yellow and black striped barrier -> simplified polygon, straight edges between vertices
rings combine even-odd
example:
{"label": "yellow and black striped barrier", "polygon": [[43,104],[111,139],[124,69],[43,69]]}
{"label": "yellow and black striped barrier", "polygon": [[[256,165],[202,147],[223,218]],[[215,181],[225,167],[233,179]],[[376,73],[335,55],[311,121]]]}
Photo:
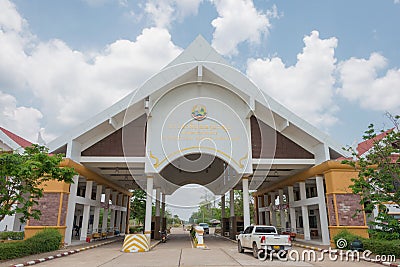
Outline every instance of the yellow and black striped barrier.
{"label": "yellow and black striped barrier", "polygon": [[150,246],[149,241],[146,235],[144,234],[127,234],[129,235],[125,235],[125,237],[122,250],[124,252],[144,252],[149,251]]}

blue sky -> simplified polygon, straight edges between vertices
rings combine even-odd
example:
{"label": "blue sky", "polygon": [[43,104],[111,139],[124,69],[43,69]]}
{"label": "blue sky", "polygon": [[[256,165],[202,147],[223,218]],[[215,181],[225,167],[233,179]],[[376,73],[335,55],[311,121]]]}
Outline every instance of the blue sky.
{"label": "blue sky", "polygon": [[200,34],[234,66],[246,74],[263,90],[300,116],[329,134],[343,145],[349,145],[361,140],[362,133],[372,121],[379,127],[390,125],[384,112],[400,113],[400,22],[400,0],[321,1],[317,0],[298,1],[226,0],[75,0],[63,1],[41,0],[34,1],[14,0],[0,0],[0,125],[30,140],[35,141],[39,130],[47,142],[106,108],[120,99],[170,62]]}
{"label": "blue sky", "polygon": [[[190,1],[163,0],[153,1],[120,1],[102,0],[42,1],[0,0],[1,6],[6,12],[0,13],[0,23],[3,37],[0,41],[0,47],[12,46],[11,52],[5,50],[0,56],[4,58],[0,71],[0,91],[7,104],[3,103],[1,124],[34,141],[40,129],[46,141],[50,141],[67,129],[97,113],[119,99],[169,62],[200,33],[234,66],[250,76],[262,89],[310,122],[327,132],[343,144],[351,144],[359,139],[366,126],[372,121],[380,127],[387,123],[384,115],[385,111],[399,113],[400,28],[400,4],[397,0],[339,1],[252,1],[247,0],[225,1],[196,0]],[[135,53],[145,53],[141,60],[146,61],[150,55],[145,48],[132,52],[131,66],[121,67],[115,61],[111,48],[119,41],[127,41],[126,47],[115,47],[116,54],[144,42],[151,34],[155,40],[158,34],[165,35],[162,44],[168,46],[169,52],[154,65],[136,61]],[[97,80],[99,90],[88,89],[97,77],[86,77],[70,71],[74,64],[106,72],[119,70],[129,72],[139,69],[140,75],[129,78],[117,85],[112,86]],[[293,81],[274,89],[268,89],[277,81],[267,81],[260,76],[276,76],[275,80],[293,77]],[[352,77],[353,72],[359,75],[359,79],[368,80],[368,88],[351,88],[358,81],[350,78],[343,82],[342,77]],[[306,47],[304,39],[310,36],[310,53],[304,53],[305,61],[302,65],[297,57]],[[324,57],[330,53],[330,57],[324,62],[315,63],[313,57]],[[86,102],[92,93],[98,94],[96,104]],[[100,58],[113,66],[96,66],[95,62]],[[252,72],[249,62],[258,60],[260,64]],[[294,85],[305,76],[306,80],[300,89]],[[392,101],[378,100],[382,95],[389,95]],[[88,90],[78,100],[71,100],[83,91]],[[70,86],[60,83],[58,78],[71,82]],[[54,111],[63,103],[71,107]],[[72,109],[74,114],[67,118],[61,118]],[[37,70],[29,77],[24,71],[29,72],[30,68]],[[318,48],[312,45],[317,42],[327,42]],[[312,100],[308,101],[308,96],[318,92]],[[113,90],[115,94],[110,99],[108,90]],[[313,83],[323,84],[313,89]],[[287,92],[280,87],[292,87]],[[326,68],[324,73],[315,70]],[[13,58],[14,53],[23,58]],[[78,53],[80,58],[74,58],[74,53]],[[40,81],[42,75],[47,82]],[[26,66],[26,70],[21,70],[21,66]],[[102,88],[108,92],[98,92]],[[49,58],[55,61],[49,64]],[[318,79],[319,74],[325,77]]]}

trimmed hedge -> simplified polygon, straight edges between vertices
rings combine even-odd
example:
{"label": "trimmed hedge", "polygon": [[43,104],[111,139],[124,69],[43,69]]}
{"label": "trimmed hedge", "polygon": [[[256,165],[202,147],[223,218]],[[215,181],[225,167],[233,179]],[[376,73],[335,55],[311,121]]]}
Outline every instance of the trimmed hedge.
{"label": "trimmed hedge", "polygon": [[398,258],[400,257],[400,240],[391,240],[371,239],[363,239],[362,241],[364,245],[364,249],[367,249],[378,255],[395,255],[397,259]]}
{"label": "trimmed hedge", "polygon": [[350,245],[354,240],[358,238],[360,240],[364,243],[362,238],[358,236],[352,234],[346,230],[341,230],[335,237],[334,235],[333,239],[336,246],[338,240],[341,239],[345,239],[347,242],[347,246],[342,248],[342,249],[346,250],[350,249]]}
{"label": "trimmed hedge", "polygon": [[51,229],[49,228],[39,232],[32,237],[28,239],[22,241],[16,242],[4,243],[0,244],[0,260],[12,259],[22,257],[29,255],[52,251],[59,249],[62,239],[62,235],[55,229]]}
{"label": "trimmed hedge", "polygon": [[394,232],[387,232],[379,230],[371,230],[373,231],[369,231],[370,237],[375,239],[388,240],[395,240],[400,239],[400,233]]}
{"label": "trimmed hedge", "polygon": [[24,241],[17,241],[19,242],[1,243],[0,244],[0,260],[4,260],[17,258],[22,257],[33,254],[32,252],[31,254],[31,249],[28,244]]}
{"label": "trimmed hedge", "polygon": [[24,232],[15,232],[9,231],[11,232],[6,231],[8,232],[0,232],[0,240],[23,240],[24,236]]}
{"label": "trimmed hedge", "polygon": [[55,229],[54,229],[48,228],[50,229],[45,229],[25,241],[25,242],[29,244],[30,247],[35,254],[44,252],[53,251],[59,249],[62,239],[62,235]]}
{"label": "trimmed hedge", "polygon": [[400,239],[390,240],[381,239],[375,238],[366,239],[359,236],[354,235],[347,231],[343,230],[336,235],[333,239],[336,245],[337,239],[344,238],[347,242],[348,246],[342,249],[350,249],[350,245],[356,238],[362,241],[365,250],[369,250],[373,253],[379,255],[395,255],[398,259],[400,256]]}

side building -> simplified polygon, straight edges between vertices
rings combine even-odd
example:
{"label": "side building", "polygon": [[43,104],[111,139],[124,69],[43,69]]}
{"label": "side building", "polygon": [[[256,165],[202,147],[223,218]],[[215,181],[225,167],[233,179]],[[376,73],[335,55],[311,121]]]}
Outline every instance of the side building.
{"label": "side building", "polygon": [[[22,153],[25,147],[31,146],[32,144],[31,142],[4,128],[0,126],[0,153]],[[15,214],[11,216],[7,215],[0,223],[0,231],[24,231],[25,223],[21,223],[19,219],[20,219],[21,215],[19,214]]]}

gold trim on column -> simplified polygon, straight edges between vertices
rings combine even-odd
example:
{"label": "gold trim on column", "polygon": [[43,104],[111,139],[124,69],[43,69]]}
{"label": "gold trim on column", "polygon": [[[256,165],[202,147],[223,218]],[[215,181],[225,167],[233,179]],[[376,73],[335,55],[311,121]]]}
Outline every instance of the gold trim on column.
{"label": "gold trim on column", "polygon": [[328,194],[325,193],[325,200],[328,218],[328,227],[330,224],[330,217],[331,219],[330,209],[327,207],[329,207],[328,198]]}
{"label": "gold trim on column", "polygon": [[329,226],[329,228],[348,228],[361,229],[365,229],[369,227],[367,226],[351,226],[347,225],[349,226]]}
{"label": "gold trim on column", "polygon": [[60,226],[61,216],[62,209],[63,199],[63,192],[61,192],[60,195],[59,205],[58,214],[57,222],[57,226]]}
{"label": "gold trim on column", "polygon": [[363,211],[364,221],[364,225],[368,227],[367,222],[366,214],[364,208],[361,210]]}
{"label": "gold trim on column", "polygon": [[336,194],[333,194],[333,198],[335,207],[334,206],[335,211],[336,221],[336,226],[340,226],[339,221],[338,209],[337,204]]}

